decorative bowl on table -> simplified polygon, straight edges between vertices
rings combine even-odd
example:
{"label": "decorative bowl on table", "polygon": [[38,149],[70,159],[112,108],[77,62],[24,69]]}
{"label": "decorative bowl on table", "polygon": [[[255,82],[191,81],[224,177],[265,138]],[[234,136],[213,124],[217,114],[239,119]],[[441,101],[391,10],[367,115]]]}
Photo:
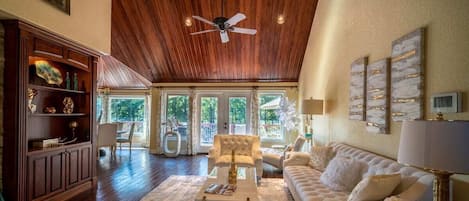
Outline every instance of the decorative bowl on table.
{"label": "decorative bowl on table", "polygon": [[61,74],[59,70],[51,65],[49,62],[41,60],[37,61],[35,61],[36,72],[37,76],[38,76],[43,79],[49,84],[51,84],[60,85],[63,81],[62,75]]}

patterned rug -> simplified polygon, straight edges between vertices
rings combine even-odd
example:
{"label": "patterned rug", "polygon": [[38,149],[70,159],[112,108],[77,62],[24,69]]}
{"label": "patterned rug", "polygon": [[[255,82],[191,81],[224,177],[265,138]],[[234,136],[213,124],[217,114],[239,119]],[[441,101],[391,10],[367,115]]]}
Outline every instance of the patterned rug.
{"label": "patterned rug", "polygon": [[[140,200],[143,201],[188,201],[195,200],[195,197],[198,192],[206,179],[206,176],[184,176],[172,175]],[[287,188],[286,184],[284,184],[283,179],[271,178],[263,178],[258,188],[259,200],[264,201],[294,201],[290,193]]]}

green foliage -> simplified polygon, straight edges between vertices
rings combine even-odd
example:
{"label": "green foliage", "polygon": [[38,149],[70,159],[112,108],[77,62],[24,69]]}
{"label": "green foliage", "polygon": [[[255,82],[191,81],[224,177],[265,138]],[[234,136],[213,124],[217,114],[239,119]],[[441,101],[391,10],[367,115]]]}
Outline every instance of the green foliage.
{"label": "green foliage", "polygon": [[169,97],[168,95],[167,106],[167,118],[174,117],[179,121],[177,122],[186,122],[188,121],[189,103],[188,105],[189,97],[186,95],[170,95]]}
{"label": "green foliage", "polygon": [[229,120],[231,124],[245,124],[246,122],[246,106],[247,108],[246,98],[242,97],[233,97],[229,99],[230,111],[228,112],[230,112],[229,116],[230,120]]}
{"label": "green foliage", "polygon": [[126,99],[122,98],[124,99],[111,99],[111,120],[112,122],[121,121],[143,121],[144,119],[144,99]]}
{"label": "green foliage", "polygon": [[217,119],[218,102],[218,98],[214,97],[202,97],[201,100],[201,122],[208,123],[215,123],[216,119]]}
{"label": "green foliage", "polygon": [[[279,121],[279,117],[276,113],[276,110],[270,109],[261,109],[258,111],[260,111],[259,115],[260,119],[264,121],[266,123],[272,123],[277,122]],[[269,102],[273,100],[281,97],[281,95],[260,95],[259,97],[260,101],[260,105],[262,105]]]}

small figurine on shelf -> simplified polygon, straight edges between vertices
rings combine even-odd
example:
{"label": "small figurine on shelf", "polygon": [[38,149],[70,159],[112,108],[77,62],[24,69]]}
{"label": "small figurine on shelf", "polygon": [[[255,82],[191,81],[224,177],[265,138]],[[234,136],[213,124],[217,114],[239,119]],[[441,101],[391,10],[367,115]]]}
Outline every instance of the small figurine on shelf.
{"label": "small figurine on shelf", "polygon": [[74,87],[73,90],[78,90],[78,84],[79,86],[78,81],[77,73],[74,73],[73,80]]}
{"label": "small figurine on shelf", "polygon": [[63,101],[64,106],[63,111],[63,113],[67,114],[71,114],[73,112],[74,104],[73,99],[72,101],[71,97],[65,97]]}
{"label": "small figurine on shelf", "polygon": [[53,114],[57,111],[56,110],[55,107],[45,107],[43,111],[44,113]]}
{"label": "small figurine on shelf", "polygon": [[29,109],[31,113],[35,113],[36,111],[36,105],[32,103],[32,102],[34,98],[38,93],[36,89],[27,88],[29,89],[27,89],[28,95],[28,109]]}
{"label": "small figurine on shelf", "polygon": [[78,127],[78,123],[75,121],[71,121],[69,124],[69,128],[71,128],[72,132],[72,134],[71,139],[75,139],[76,137],[76,128]]}
{"label": "small figurine on shelf", "polygon": [[71,89],[70,81],[69,72],[66,72],[66,89]]}

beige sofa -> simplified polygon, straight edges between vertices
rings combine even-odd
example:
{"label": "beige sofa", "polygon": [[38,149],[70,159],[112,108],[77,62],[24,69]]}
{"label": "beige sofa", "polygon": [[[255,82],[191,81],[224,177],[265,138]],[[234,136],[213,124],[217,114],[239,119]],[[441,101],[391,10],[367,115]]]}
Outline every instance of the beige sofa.
{"label": "beige sofa", "polygon": [[[433,175],[415,168],[404,166],[394,161],[360,149],[345,144],[337,143],[330,143],[337,155],[352,157],[367,163],[368,167],[365,175],[369,175],[401,173],[401,182],[395,190],[393,194],[398,196],[406,201],[419,200],[423,201],[432,200],[432,189]],[[321,172],[308,166],[310,158],[309,153],[299,152],[292,153],[288,159],[284,160],[284,169],[283,173],[284,179],[287,184],[290,191],[296,201],[304,201],[347,200],[348,196],[351,192],[337,192],[333,191],[320,182]]]}
{"label": "beige sofa", "polygon": [[210,173],[214,166],[228,166],[231,162],[231,158],[232,150],[235,150],[235,163],[239,166],[252,167],[256,167],[256,173],[258,178],[262,177],[263,170],[262,161],[262,153],[260,149],[260,141],[259,136],[247,135],[237,135],[219,134],[214,136],[214,141],[213,146],[209,149],[208,162],[208,173]]}

